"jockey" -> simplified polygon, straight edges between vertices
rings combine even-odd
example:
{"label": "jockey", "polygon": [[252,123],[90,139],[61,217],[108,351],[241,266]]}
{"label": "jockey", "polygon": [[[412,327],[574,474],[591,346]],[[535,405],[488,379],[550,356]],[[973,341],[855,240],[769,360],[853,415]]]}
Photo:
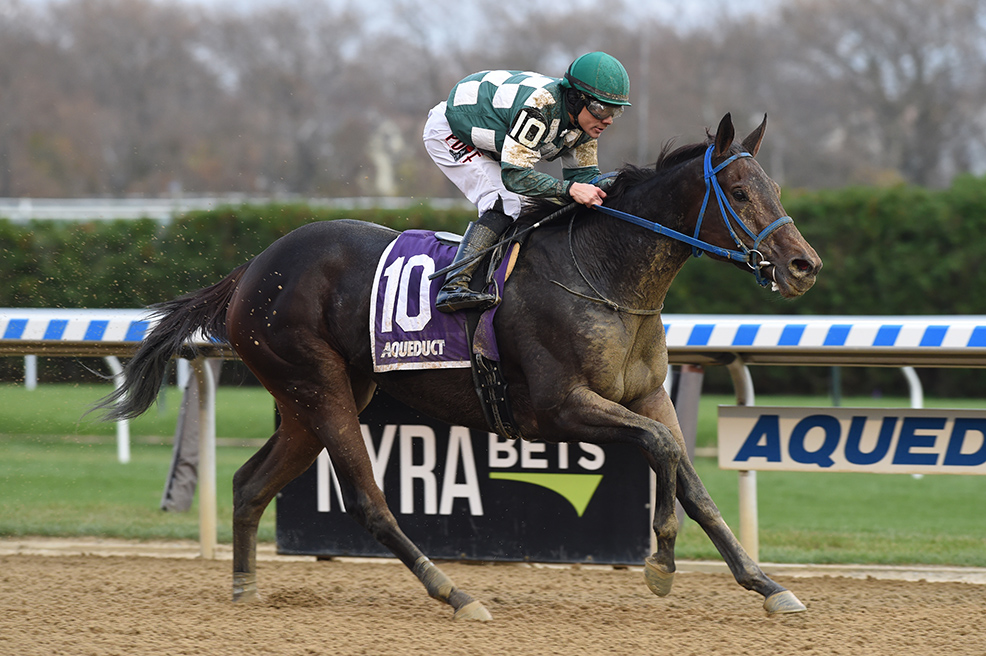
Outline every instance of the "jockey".
{"label": "jockey", "polygon": [[[628,107],[629,78],[621,62],[604,52],[582,54],[570,65],[562,80],[530,72],[496,70],[472,74],[455,85],[447,99],[430,110],[423,137],[426,149],[437,165],[478,209],[480,218],[469,224],[452,263],[463,261],[488,248],[521,212],[522,197],[549,198],[591,206],[601,204],[607,194],[589,182],[599,175],[596,139]],[[463,309],[492,307],[497,301],[494,295],[470,290],[468,286],[481,258],[448,273],[435,305],[442,313]],[[563,180],[534,169],[541,158],[551,161],[562,157]]]}

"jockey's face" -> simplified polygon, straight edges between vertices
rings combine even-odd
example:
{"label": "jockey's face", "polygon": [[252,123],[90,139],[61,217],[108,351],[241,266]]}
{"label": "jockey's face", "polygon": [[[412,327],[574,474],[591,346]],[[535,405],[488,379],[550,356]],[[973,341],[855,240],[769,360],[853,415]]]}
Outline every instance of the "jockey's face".
{"label": "jockey's face", "polygon": [[589,136],[593,138],[598,138],[606,128],[613,124],[614,118],[610,116],[603,119],[599,119],[590,112],[587,107],[583,107],[580,112],[578,118],[578,124],[583,131]]}

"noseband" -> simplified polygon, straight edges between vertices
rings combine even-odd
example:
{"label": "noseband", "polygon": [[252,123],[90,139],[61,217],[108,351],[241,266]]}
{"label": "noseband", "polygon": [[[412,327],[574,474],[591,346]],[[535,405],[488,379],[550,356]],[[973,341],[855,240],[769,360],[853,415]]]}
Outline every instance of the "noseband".
{"label": "noseband", "polygon": [[[758,234],[750,230],[731,207],[717,178],[717,174],[736,159],[753,156],[749,153],[743,152],[731,156],[714,168],[711,163],[714,144],[707,149],[704,159],[705,194],[693,236],[690,236],[641,217],[600,205],[595,205],[594,209],[691,245],[693,254],[697,257],[707,252],[738,262],[745,262],[753,271],[758,284],[767,287],[772,281],[764,276],[762,270],[773,263],[766,260],[758,249],[762,241],[769,235],[780,227],[794,220],[789,216],[782,216],[767,226]],[[713,191],[715,195],[722,219],[737,248],[733,250],[720,247],[699,239],[699,235],[706,210]],[[739,238],[734,228],[733,223],[739,226],[754,242],[752,249],[746,246]]]}

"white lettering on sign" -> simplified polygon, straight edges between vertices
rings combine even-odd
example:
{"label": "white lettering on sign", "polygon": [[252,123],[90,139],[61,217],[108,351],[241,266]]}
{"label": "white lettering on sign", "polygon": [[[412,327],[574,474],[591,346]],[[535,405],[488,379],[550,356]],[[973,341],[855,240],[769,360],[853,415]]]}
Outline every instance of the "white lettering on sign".
{"label": "white lettering on sign", "polygon": [[537,442],[521,441],[521,467],[524,469],[548,469],[549,465],[548,460],[538,454],[546,453],[547,444],[542,442]]}
{"label": "white lettering on sign", "polygon": [[939,473],[986,474],[986,412],[970,410],[754,407],[719,406],[719,466],[724,469],[810,471],[864,471],[880,473]]}
{"label": "white lettering on sign", "polygon": [[[482,502],[479,489],[475,458],[473,454],[471,436],[467,427],[453,426],[450,431],[450,435],[443,480],[439,514],[449,516],[452,512],[454,499],[460,498],[468,500],[471,516],[483,516]],[[463,481],[458,483],[460,465]]]}
{"label": "white lettering on sign", "polygon": [[[434,473],[436,458],[435,434],[432,428],[422,425],[401,425],[400,430],[401,441],[400,466],[400,491],[401,495],[400,512],[404,514],[412,514],[414,510],[414,482],[420,481],[423,492],[424,505],[423,510],[427,516],[437,514],[437,479]],[[419,462],[415,464],[414,446],[415,439],[421,443]]]}
{"label": "white lettering on sign", "polygon": [[316,472],[317,476],[316,493],[316,504],[318,512],[330,512],[332,508],[330,492],[334,491],[338,503],[341,510],[346,511],[339,480],[333,469],[327,453],[323,448],[316,461]]}
{"label": "white lettering on sign", "polygon": [[[477,464],[469,429],[459,426],[450,426],[446,453],[440,454],[435,429],[425,425],[384,425],[378,447],[369,426],[361,425],[362,436],[371,462],[375,482],[385,493],[385,477],[391,460],[395,459],[399,468],[399,498],[396,506],[401,514],[451,515],[458,504],[465,503],[471,515],[480,516],[484,514]],[[571,445],[566,443],[552,444],[505,439],[494,433],[488,433],[488,466],[491,471],[520,467],[522,471],[542,471],[554,467],[560,470],[572,470],[572,458],[577,469],[595,471],[603,467],[606,454],[600,446],[586,443]],[[323,449],[316,462],[316,504],[318,512],[331,512],[334,507],[346,512],[341,484],[327,454]],[[443,455],[441,481],[436,471]],[[578,448],[578,458],[572,450]]]}
{"label": "white lettering on sign", "polygon": [[605,463],[605,453],[601,446],[587,443],[579,443],[580,448],[586,453],[577,460],[578,467],[591,471],[599,470]]}
{"label": "white lettering on sign", "polygon": [[489,433],[489,467],[492,469],[513,467],[518,462],[519,458],[515,441],[502,438],[495,433]]}
{"label": "white lettering on sign", "polygon": [[[509,440],[494,433],[489,433],[489,443],[488,448],[490,469],[504,469],[514,467],[519,461],[523,469],[547,469],[551,460],[547,455],[543,456],[538,455],[546,452],[549,445],[545,443]],[[605,453],[601,446],[581,442],[576,444],[584,454],[575,461],[579,468],[590,471],[596,471],[605,465]],[[556,447],[557,453],[555,462],[558,469],[569,470],[569,443],[559,443],[551,446]],[[518,444],[520,444],[520,449],[518,454]]]}

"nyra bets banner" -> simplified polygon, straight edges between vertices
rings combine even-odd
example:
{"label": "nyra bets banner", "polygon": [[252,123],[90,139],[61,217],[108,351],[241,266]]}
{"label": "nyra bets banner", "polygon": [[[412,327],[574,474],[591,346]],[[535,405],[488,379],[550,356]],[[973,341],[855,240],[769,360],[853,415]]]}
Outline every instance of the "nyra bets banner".
{"label": "nyra bets banner", "polygon": [[719,406],[718,444],[719,466],[724,469],[751,470],[822,471],[890,473],[986,474],[986,411],[889,408],[820,408]]}
{"label": "nyra bets banner", "polygon": [[[631,445],[555,444],[502,438],[496,434],[437,422],[379,392],[359,420],[376,482],[403,529],[430,558],[498,561],[640,563],[652,550],[650,470],[637,449]],[[277,497],[277,552],[316,555],[393,556],[348,514],[336,469],[324,452],[310,469],[287,485]]]}

